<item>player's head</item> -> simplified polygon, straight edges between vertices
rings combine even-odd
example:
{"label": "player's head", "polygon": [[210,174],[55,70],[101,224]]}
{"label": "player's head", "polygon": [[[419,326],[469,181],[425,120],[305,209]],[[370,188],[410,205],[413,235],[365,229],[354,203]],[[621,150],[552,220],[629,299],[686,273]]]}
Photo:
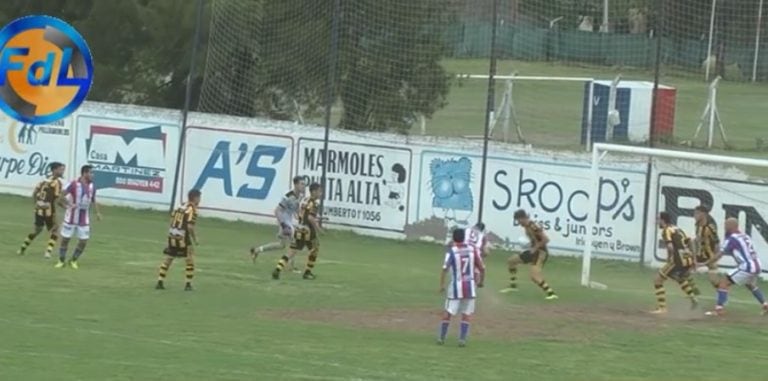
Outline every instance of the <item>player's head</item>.
{"label": "player's head", "polygon": [[657,219],[658,226],[661,228],[664,228],[668,226],[672,225],[672,220],[671,215],[667,212],[660,212]]}
{"label": "player's head", "polygon": [[187,199],[189,203],[195,205],[199,205],[199,204],[201,200],[201,191],[197,189],[191,189],[187,194]]}
{"label": "player's head", "polygon": [[453,242],[456,243],[463,243],[465,239],[465,230],[460,228],[457,228],[453,230],[452,234]]}
{"label": "player's head", "polygon": [[521,209],[519,209],[514,212],[513,219],[519,224],[524,224],[528,222],[529,218],[529,217],[525,210]]}
{"label": "player's head", "polygon": [[50,163],[49,168],[53,177],[59,178],[63,176],[66,166],[63,164],[59,162],[54,162]]}
{"label": "player's head", "polygon": [[705,205],[701,204],[694,208],[694,217],[697,222],[703,222],[707,221],[709,215],[710,209],[710,208]]}
{"label": "player's head", "polygon": [[485,232],[485,224],[481,222],[477,222],[474,226],[474,229],[481,232]]}
{"label": "player's head", "polygon": [[724,224],[725,228],[726,234],[731,234],[739,231],[739,223],[737,219],[732,217],[726,219]]}
{"label": "player's head", "polygon": [[305,191],[306,184],[305,179],[303,176],[295,176],[292,181],[293,183],[294,190],[298,193],[303,195]]}
{"label": "player's head", "polygon": [[322,197],[322,188],[320,184],[315,182],[315,183],[310,184],[309,188],[311,197],[315,198],[316,199]]}
{"label": "player's head", "polygon": [[83,165],[81,168],[80,173],[82,178],[88,181],[92,181],[93,177],[93,167],[90,165]]}

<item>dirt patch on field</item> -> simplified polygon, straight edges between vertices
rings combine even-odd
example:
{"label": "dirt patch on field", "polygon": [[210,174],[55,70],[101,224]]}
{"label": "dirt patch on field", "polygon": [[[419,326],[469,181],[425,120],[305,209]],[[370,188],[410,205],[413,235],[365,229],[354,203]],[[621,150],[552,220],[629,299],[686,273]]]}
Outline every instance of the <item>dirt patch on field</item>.
{"label": "dirt patch on field", "polygon": [[[589,341],[613,330],[650,331],[666,324],[663,320],[638,310],[634,311],[610,307],[569,305],[559,303],[546,305],[508,306],[504,308],[483,308],[481,305],[473,319],[473,335],[508,340],[519,340],[533,338],[557,341]],[[341,310],[269,310],[258,313],[262,317],[283,320],[292,320],[349,327],[414,332],[430,332],[436,330],[441,314],[440,308],[432,309]]]}

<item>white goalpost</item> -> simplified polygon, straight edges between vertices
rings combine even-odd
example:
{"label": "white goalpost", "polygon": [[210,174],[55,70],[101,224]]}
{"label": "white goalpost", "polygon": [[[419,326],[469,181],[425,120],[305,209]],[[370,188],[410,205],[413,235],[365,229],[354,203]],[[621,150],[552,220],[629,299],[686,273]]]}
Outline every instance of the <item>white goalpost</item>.
{"label": "white goalpost", "polygon": [[660,211],[671,212],[681,228],[693,236],[693,208],[700,204],[710,206],[712,216],[721,228],[725,217],[738,217],[742,231],[751,235],[757,251],[764,263],[768,263],[768,182],[768,160],[708,154],[703,153],[601,143],[594,143],[592,151],[590,177],[588,220],[588,235],[586,233],[582,261],[581,286],[605,290],[607,285],[596,281],[591,267],[595,252],[593,232],[598,230],[601,200],[594,196],[601,193],[601,177],[609,177],[618,165],[632,166],[636,169],[644,167],[648,169],[645,199],[637,205],[648,205],[638,210],[639,221],[636,227],[638,237],[645,224],[641,248],[636,259],[648,265],[659,265],[666,256],[665,252],[656,252],[657,234],[655,227],[656,214]]}

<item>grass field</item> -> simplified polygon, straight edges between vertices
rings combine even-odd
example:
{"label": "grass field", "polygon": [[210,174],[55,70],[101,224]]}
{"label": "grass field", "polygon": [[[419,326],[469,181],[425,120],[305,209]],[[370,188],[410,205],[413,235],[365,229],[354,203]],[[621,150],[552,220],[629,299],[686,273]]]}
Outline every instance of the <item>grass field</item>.
{"label": "grass field", "polygon": [[81,270],[53,269],[53,262],[42,259],[43,239],[36,241],[26,256],[16,256],[15,249],[29,229],[30,209],[27,199],[0,195],[0,254],[0,380],[50,381],[165,380],[511,380],[666,380],[764,379],[758,364],[765,360],[765,322],[744,290],[735,291],[731,314],[722,319],[704,320],[701,311],[689,311],[676,286],[668,285],[673,311],[662,319],[644,313],[653,306],[651,272],[629,263],[595,262],[597,280],[610,286],[603,292],[578,287],[579,266],[575,259],[553,258],[547,265],[548,280],[560,292],[560,301],[544,302],[541,292],[525,282],[517,295],[502,295],[495,291],[505,285],[504,253],[492,254],[487,288],[482,290],[469,347],[456,348],[454,324],[451,339],[444,348],[433,344],[442,300],[436,289],[442,252],[436,245],[387,241],[332,231],[323,236],[317,281],[305,281],[291,274],[276,282],[269,278],[275,257],[261,257],[254,266],[244,253],[253,242],[270,239],[274,228],[202,218],[199,224],[198,272],[195,292],[183,292],[182,265],[172,268],[166,291],[153,289],[167,222],[163,213],[105,207],[103,221],[94,225],[92,242],[81,260]]}
{"label": "grass field", "polygon": [[[513,97],[524,135],[527,141],[535,146],[577,149],[580,136],[584,83],[578,82],[516,81]],[[768,85],[722,81],[718,95],[718,107],[730,142],[739,151],[755,150],[757,137],[768,140],[768,133],[763,122],[768,119],[768,109],[764,106],[768,97]],[[451,88],[447,106],[437,112],[427,124],[427,134],[432,135],[460,136],[467,135],[482,135],[486,106],[487,80],[463,80]],[[703,75],[686,77],[666,76],[661,78],[661,84],[677,87],[675,141],[691,140],[707,101],[708,84],[703,81]],[[599,66],[579,66],[548,63],[500,60],[498,64],[498,75],[508,75],[516,70],[520,76],[557,76],[590,77],[610,81],[617,74],[622,74],[624,80],[636,80],[653,81],[653,73]],[[443,65],[449,72],[457,74],[488,74],[488,60],[468,60],[446,60]],[[497,103],[501,98],[506,84],[500,79],[497,83]],[[706,137],[706,129],[699,137],[699,143],[704,144]],[[411,133],[419,134],[418,125]],[[719,145],[719,135],[715,140]]]}

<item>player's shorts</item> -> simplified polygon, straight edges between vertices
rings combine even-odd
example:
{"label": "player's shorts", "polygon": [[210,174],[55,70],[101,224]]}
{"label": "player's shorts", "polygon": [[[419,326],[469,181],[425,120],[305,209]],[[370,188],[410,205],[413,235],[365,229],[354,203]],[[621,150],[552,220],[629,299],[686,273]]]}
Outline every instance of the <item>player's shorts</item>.
{"label": "player's shorts", "polygon": [[757,282],[759,275],[758,273],[752,273],[748,272],[738,269],[732,269],[727,275],[727,279],[732,283],[738,285],[754,284]]}
{"label": "player's shorts", "polygon": [[188,237],[180,237],[176,238],[168,237],[168,241],[167,246],[163,251],[164,254],[173,257],[181,258],[188,257],[192,250],[191,239]]}
{"label": "player's shorts", "polygon": [[90,225],[85,225],[83,226],[64,223],[61,228],[60,233],[61,237],[69,239],[76,235],[79,240],[88,240],[90,237]]}
{"label": "player's shorts", "polygon": [[543,266],[546,262],[548,258],[548,252],[545,248],[536,252],[532,252],[531,250],[526,250],[519,254],[520,258],[524,264],[530,264],[536,266]]}
{"label": "player's shorts", "polygon": [[316,237],[311,239],[296,239],[291,243],[290,248],[294,250],[302,250],[305,248],[310,251],[319,250],[319,243]]}
{"label": "player's shorts", "polygon": [[686,279],[690,275],[692,268],[691,266],[684,266],[677,264],[667,262],[663,267],[659,269],[659,275],[664,279],[672,279],[676,281],[680,281]]}
{"label": "player's shorts", "polygon": [[454,316],[458,314],[467,315],[472,315],[475,310],[475,298],[467,298],[465,299],[446,299],[445,304],[445,311]]}
{"label": "player's shorts", "polygon": [[55,226],[55,216],[51,215],[52,216],[42,216],[38,214],[35,214],[34,221],[34,225],[37,227],[41,227],[45,226],[47,230],[52,230]]}
{"label": "player's shorts", "polygon": [[715,260],[715,256],[710,253],[706,252],[699,252],[696,256],[696,262],[701,265],[705,265],[708,269],[713,270],[717,270],[718,268],[717,260]]}
{"label": "player's shorts", "polygon": [[277,237],[281,240],[291,240],[294,235],[294,228],[291,224],[281,223],[278,226]]}

